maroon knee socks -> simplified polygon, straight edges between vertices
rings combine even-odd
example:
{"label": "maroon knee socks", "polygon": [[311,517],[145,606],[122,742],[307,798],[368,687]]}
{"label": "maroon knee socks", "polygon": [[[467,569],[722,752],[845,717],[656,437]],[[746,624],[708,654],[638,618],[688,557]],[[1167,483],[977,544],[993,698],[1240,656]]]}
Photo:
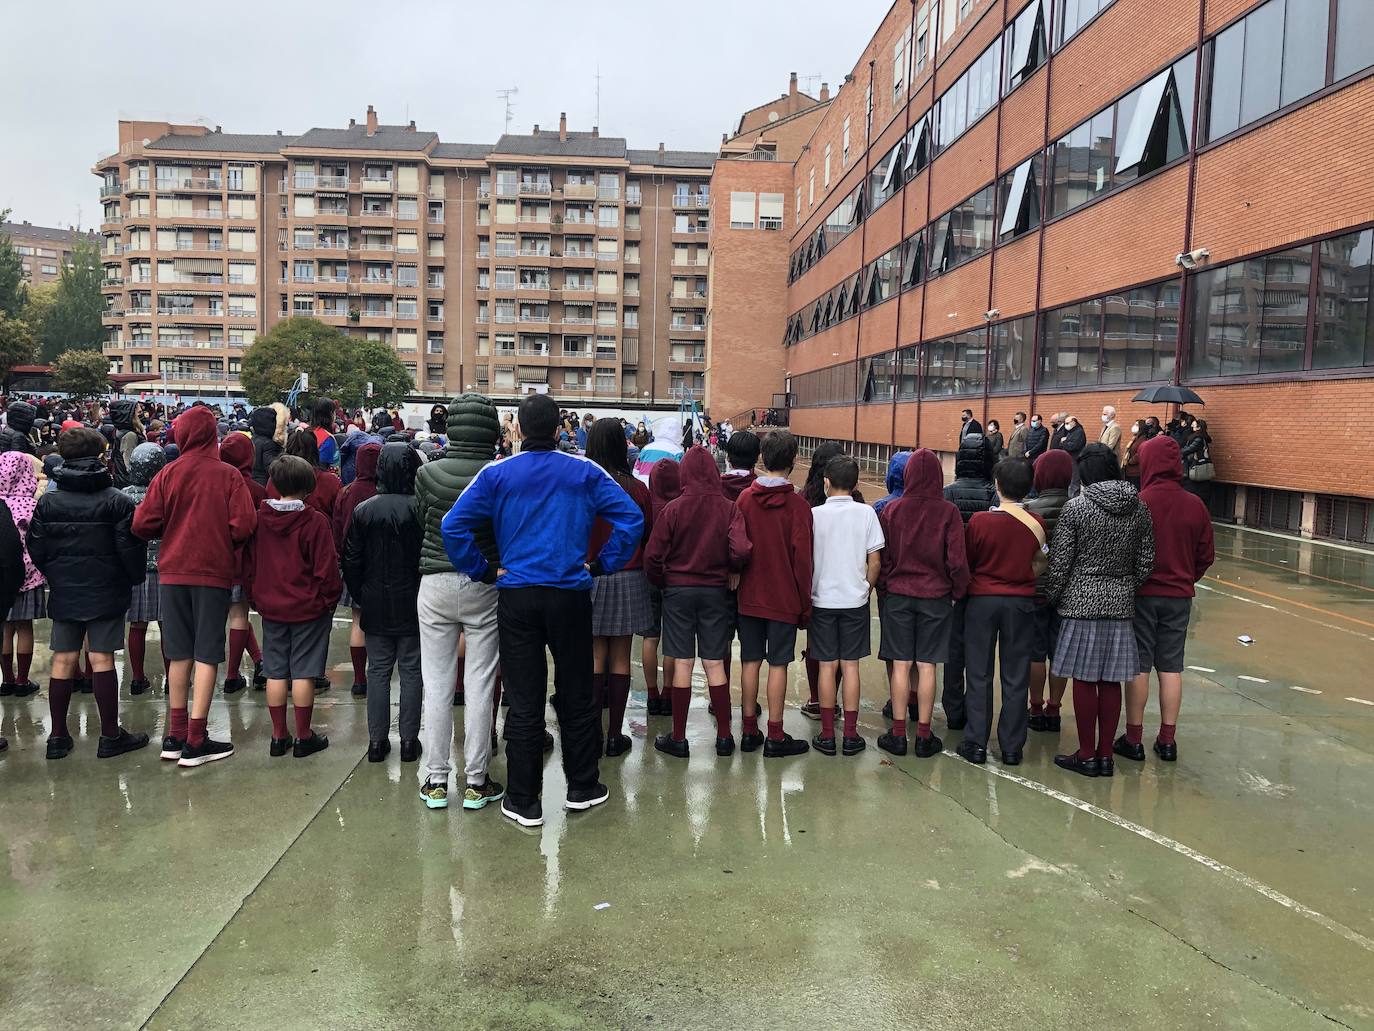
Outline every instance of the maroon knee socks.
{"label": "maroon knee socks", "polygon": [[228,650],[225,675],[227,680],[240,677],[241,660],[246,644],[248,633],[247,629],[236,629],[230,628],[228,638]]}
{"label": "maroon knee socks", "polygon": [[14,663],[13,654],[8,652],[4,653],[0,653],[0,671],[3,675],[3,682],[7,684],[11,684],[15,683]]}
{"label": "maroon knee socks", "polygon": [[1098,704],[1097,683],[1073,679],[1072,686],[1074,712],[1079,741],[1078,757],[1082,759],[1093,758],[1096,753],[1096,735],[1098,720]]}
{"label": "maroon knee socks", "polygon": [[17,682],[23,684],[28,682],[29,675],[32,658],[32,652],[15,652],[16,670]]}
{"label": "maroon knee socks", "polygon": [[268,705],[272,726],[272,738],[281,739],[286,738],[288,734],[286,715],[287,707],[284,703],[280,705]]}
{"label": "maroon knee socks", "polygon": [[49,680],[49,701],[52,726],[49,736],[56,737],[71,737],[67,725],[67,716],[74,684],[71,679],[58,679],[54,678]]}
{"label": "maroon knee socks", "polygon": [[147,627],[129,625],[128,632],[127,650],[133,679],[138,680],[145,679],[144,663],[146,650],[146,637]]}
{"label": "maroon knee socks", "polygon": [[101,727],[101,735],[107,737],[117,736],[119,732],[118,713],[118,684],[115,670],[106,670],[93,672],[93,691],[99,715]]}
{"label": "maroon knee socks", "polygon": [[1118,682],[1103,681],[1097,684],[1098,706],[1097,749],[1096,753],[1099,758],[1110,758],[1113,753],[1114,738],[1118,727],[1122,705],[1122,685]]}
{"label": "maroon knee socks", "polygon": [[729,685],[728,683],[717,685],[708,685],[708,692],[717,726],[717,738],[731,737],[731,722],[732,714]]}
{"label": "maroon knee socks", "polygon": [[350,646],[350,654],[353,670],[354,684],[366,684],[367,653],[365,647],[357,646]]}
{"label": "maroon knee socks", "polygon": [[631,677],[627,674],[612,674],[607,677],[607,687],[609,694],[609,712],[608,735],[620,735],[622,732],[624,716],[630,692]]}
{"label": "maroon knee socks", "polygon": [[686,725],[691,696],[691,687],[676,687],[672,687],[672,738],[675,742],[685,740]]}
{"label": "maroon knee socks", "polygon": [[804,651],[803,658],[809,693],[809,701],[813,703],[819,703],[818,685],[819,679],[819,661],[810,658]]}
{"label": "maroon knee socks", "polygon": [[293,714],[297,739],[309,739],[311,735],[311,721],[313,713],[313,704],[305,706],[295,705]]}

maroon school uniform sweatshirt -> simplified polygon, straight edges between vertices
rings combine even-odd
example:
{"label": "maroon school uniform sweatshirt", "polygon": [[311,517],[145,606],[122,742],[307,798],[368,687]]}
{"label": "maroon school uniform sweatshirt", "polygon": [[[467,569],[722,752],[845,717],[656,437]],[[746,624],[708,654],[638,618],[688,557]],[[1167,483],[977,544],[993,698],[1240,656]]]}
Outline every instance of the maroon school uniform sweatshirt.
{"label": "maroon school uniform sweatshirt", "polygon": [[751,546],[738,510],[722,493],[719,473],[714,459],[703,447],[697,446],[688,450],[680,464],[682,495],[667,505],[656,520],[643,557],[645,571],[650,583],[662,587],[685,586],[727,586],[729,573],[740,571],[749,561]]}
{"label": "maroon school uniform sweatshirt", "polygon": [[767,486],[756,482],[735,501],[752,549],[749,564],[741,575],[738,592],[738,609],[740,614],[803,626],[809,623],[812,605],[813,540],[811,507],[789,482]]}
{"label": "maroon school uniform sweatshirt", "polygon": [[[315,472],[316,484],[315,488],[305,499],[305,504],[321,513],[331,525],[338,500],[343,488],[340,478],[332,471],[316,468]],[[267,498],[280,499],[280,494],[270,480],[267,486]]]}
{"label": "maroon school uniform sweatshirt", "polygon": [[258,532],[249,547],[247,591],[253,605],[264,619],[285,623],[306,623],[334,610],[341,595],[342,581],[330,523],[319,511],[307,505],[295,510],[279,511],[265,500],[258,512]]}
{"label": "maroon school uniform sweatshirt", "polygon": [[[266,489],[251,478],[254,459],[254,450],[251,440],[241,432],[231,432],[221,441],[219,451],[221,461],[238,470],[243,479],[252,499],[253,509],[255,513],[266,496]],[[245,580],[244,564],[247,540],[236,548],[236,569],[233,581],[234,586],[241,586]]]}
{"label": "maroon school uniform sweatshirt", "polygon": [[1194,584],[1200,580],[1215,559],[1213,527],[1206,505],[1180,485],[1183,475],[1179,445],[1171,437],[1159,435],[1142,444],[1137,452],[1141,476],[1140,500],[1150,512],[1154,526],[1155,562],[1151,575],[1137,591],[1138,595],[1189,598],[1195,595]]}
{"label": "maroon school uniform sweatshirt", "polygon": [[[633,476],[617,476],[616,481],[625,490],[640,509],[644,520],[644,530],[634,553],[622,570],[642,570],[644,544],[652,530],[653,512],[649,488]],[[609,540],[612,532],[611,524],[598,517],[593,520],[586,562],[590,563],[599,555],[602,549]]]}
{"label": "maroon school uniform sweatshirt", "polygon": [[[1033,597],[1035,593],[1035,578],[1031,566],[1040,546],[1033,532],[1001,508],[971,515],[966,532],[966,553],[970,575],[968,596],[988,595]],[[1030,513],[1040,523],[1043,531],[1043,520]]]}
{"label": "maroon school uniform sweatshirt", "polygon": [[943,498],[943,476],[939,461],[931,450],[922,448],[914,452],[906,464],[902,496],[891,501],[882,508],[879,517],[886,543],[882,553],[878,588],[889,593],[920,598],[963,597],[968,589],[969,571],[966,559],[964,526],[958,507]]}
{"label": "maroon school uniform sweatshirt", "polygon": [[733,502],[737,502],[742,494],[748,490],[756,481],[757,477],[753,471],[741,472],[731,471],[721,476],[721,486],[723,495]]}
{"label": "maroon school uniform sweatshirt", "polygon": [[257,521],[249,490],[238,470],[221,461],[217,444],[217,424],[214,415],[205,406],[196,406],[181,414],[174,423],[180,456],[156,474],[142,503],[136,508],[132,526],[133,534],[145,540],[159,539],[159,582],[168,585],[203,586],[230,589],[239,568],[237,549],[253,535]]}

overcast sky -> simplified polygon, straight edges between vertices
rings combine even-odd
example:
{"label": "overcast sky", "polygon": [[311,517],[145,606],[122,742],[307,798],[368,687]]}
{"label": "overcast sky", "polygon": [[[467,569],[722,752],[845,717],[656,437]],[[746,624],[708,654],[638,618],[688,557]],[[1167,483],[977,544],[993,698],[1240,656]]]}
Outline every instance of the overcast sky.
{"label": "overcast sky", "polygon": [[12,93],[0,116],[0,208],[13,207],[12,218],[51,226],[98,223],[98,181],[88,170],[96,159],[117,149],[117,119],[140,118],[221,125],[225,131],[300,133],[311,127],[345,126],[372,102],[384,124],[415,120],[419,129],[438,132],[442,141],[492,143],[503,130],[505,108],[496,91],[515,86],[512,132],[557,127],[559,111],[567,110],[571,129],[589,129],[596,119],[596,71],[600,67],[600,129],[641,148],[715,149],[740,112],[784,91],[793,69],[813,96],[824,79],[835,89],[886,12],[891,0],[801,4],[769,0],[703,0],[674,4],[595,0],[521,0],[481,4],[463,0],[304,0],[244,0],[228,6],[50,0],[22,5],[22,16],[8,18],[5,69]]}

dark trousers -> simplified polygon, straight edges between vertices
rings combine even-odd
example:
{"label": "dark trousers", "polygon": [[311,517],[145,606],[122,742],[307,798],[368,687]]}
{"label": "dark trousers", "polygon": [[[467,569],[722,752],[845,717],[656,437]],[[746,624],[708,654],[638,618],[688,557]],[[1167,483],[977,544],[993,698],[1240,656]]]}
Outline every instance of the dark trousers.
{"label": "dark trousers", "polygon": [[943,669],[942,705],[947,722],[958,724],[965,719],[965,617],[968,601],[967,597],[955,601],[952,614],[948,657]]}
{"label": "dark trousers", "polygon": [[1030,657],[1034,642],[1034,600],[1030,597],[995,595],[969,597],[965,617],[964,638],[967,650],[966,740],[986,748],[990,736],[993,701],[993,668],[995,651],[1000,656],[1001,707],[997,728],[998,745],[1003,754],[1018,753],[1023,749],[1028,729],[1027,703]]}
{"label": "dark trousers", "polygon": [[367,656],[367,696],[366,703],[369,740],[380,740],[387,737],[391,718],[390,700],[391,696],[390,686],[393,670],[399,666],[400,690],[398,725],[401,740],[419,740],[423,691],[419,634],[406,636],[365,633]]}
{"label": "dark trousers", "polygon": [[538,800],[541,792],[547,677],[546,645],[554,660],[554,683],[564,771],[569,789],[594,787],[599,781],[599,759],[603,744],[600,713],[593,700],[592,609],[589,592],[548,587],[499,589],[497,612],[504,691],[510,703],[504,726],[509,796],[512,802],[524,807]]}

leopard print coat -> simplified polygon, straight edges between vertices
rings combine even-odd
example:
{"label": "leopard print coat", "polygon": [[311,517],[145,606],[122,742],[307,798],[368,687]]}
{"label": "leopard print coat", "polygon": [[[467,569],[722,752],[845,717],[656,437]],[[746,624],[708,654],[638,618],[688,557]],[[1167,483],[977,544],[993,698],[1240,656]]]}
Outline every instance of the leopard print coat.
{"label": "leopard print coat", "polygon": [[1090,485],[1065,505],[1056,524],[1043,591],[1061,617],[1086,620],[1122,620],[1134,617],[1136,591],[1151,575],[1155,557],[1153,526],[1149,510],[1139,501],[1136,490],[1125,481],[1108,481]]}

